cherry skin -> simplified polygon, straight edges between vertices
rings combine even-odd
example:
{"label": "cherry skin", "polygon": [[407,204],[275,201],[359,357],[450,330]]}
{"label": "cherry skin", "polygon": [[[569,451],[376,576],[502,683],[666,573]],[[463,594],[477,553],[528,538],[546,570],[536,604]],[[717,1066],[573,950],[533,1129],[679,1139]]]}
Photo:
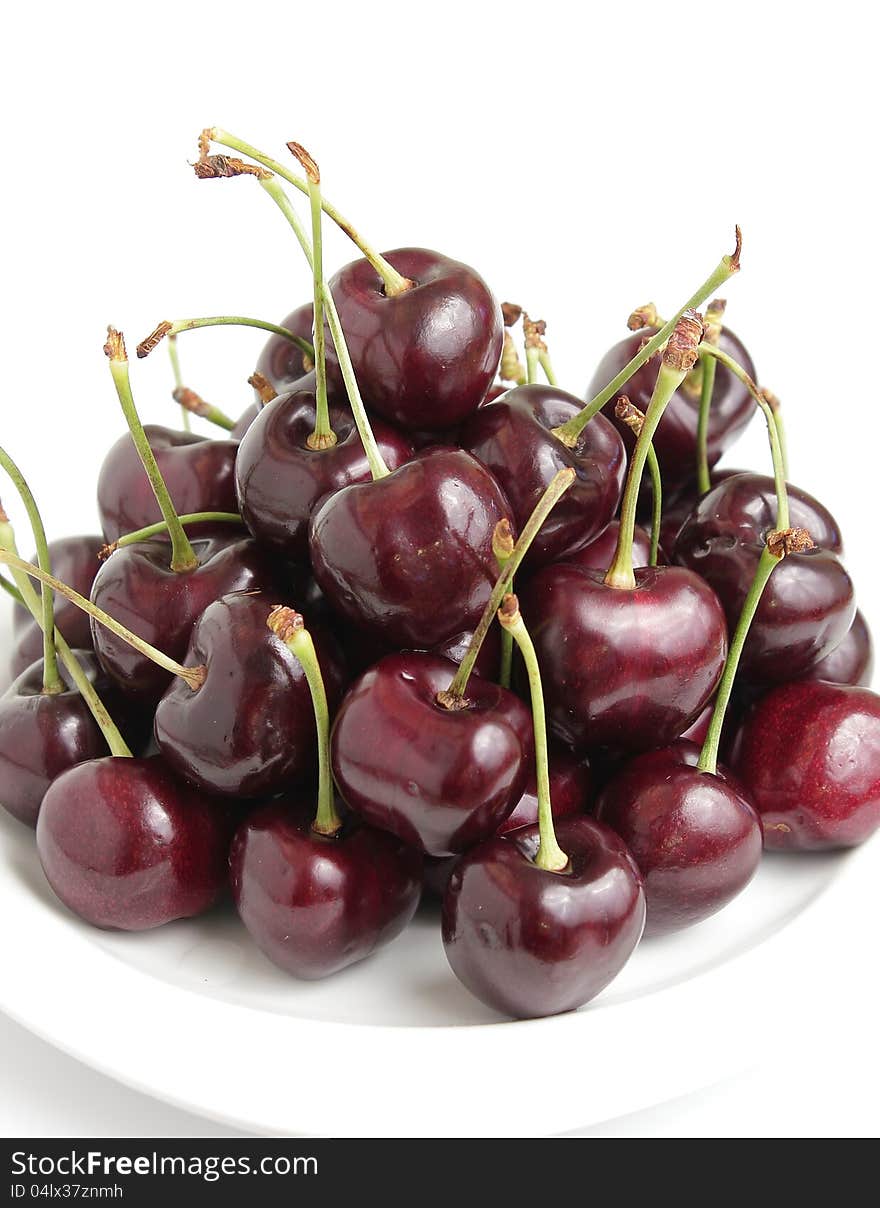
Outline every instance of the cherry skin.
{"label": "cherry skin", "polygon": [[349,485],[328,498],[312,515],[310,550],[314,576],[334,611],[397,649],[432,647],[457,632],[475,625],[487,603],[498,572],[491,544],[496,523],[510,516],[509,504],[495,481],[480,463],[463,451],[439,448],[424,452],[389,475],[375,481]]}
{"label": "cherry skin", "polygon": [[869,687],[872,681],[874,660],[872,637],[863,614],[857,610],[851,626],[846,636],[833,651],[818,662],[803,678],[847,685]]}
{"label": "cherry skin", "polygon": [[54,781],[45,796],[37,825],[37,848],[48,882],[61,901],[84,921],[101,928],[139,931],[203,913],[217,901],[227,884],[229,846],[232,834],[231,814],[226,807],[178,781],[157,757],[141,759],[108,756],[75,766]]}
{"label": "cherry skin", "polygon": [[[585,812],[591,789],[591,778],[589,766],[584,760],[578,760],[570,753],[561,749],[550,754],[549,774],[552,815],[554,820]],[[538,802],[535,770],[533,765],[521,796],[513,810],[497,829],[496,835],[504,835],[522,827],[536,824],[538,817]],[[424,871],[425,888],[441,898],[460,857],[453,856],[444,858],[426,857]]]}
{"label": "cherry skin", "polygon": [[[744,680],[770,684],[797,678],[809,671],[844,639],[856,614],[852,582],[835,552],[842,546],[839,530],[831,515],[815,500],[792,488],[790,492],[790,524],[808,530],[818,548],[784,557],[768,581],[749,631],[740,666]],[[768,535],[776,525],[776,497],[772,478],[741,473],[718,484],[699,503],[678,535],[674,559],[699,574],[712,586],[722,603],[731,629],[736,623]]]}
{"label": "cherry skin", "polygon": [[[287,338],[273,334],[267,340],[258,358],[255,370],[266,378],[279,394],[285,393],[314,368],[312,360]],[[286,317],[280,325],[311,344],[313,340],[313,304],[309,301],[299,306]],[[338,365],[332,340],[327,340],[324,359],[327,365],[329,384],[335,386],[338,380]]]}
{"label": "cherry skin", "polygon": [[[666,490],[686,482],[693,477],[696,458],[697,428],[700,404],[699,374],[693,371],[670,401],[653,441]],[[707,439],[708,461],[713,465],[747,425],[755,412],[755,405],[748,390],[724,365],[717,364]],[[588,388],[587,397],[594,397],[637,354],[644,340],[654,335],[658,329],[651,327],[634,332],[611,348],[601,361]],[[652,359],[635,373],[625,387],[627,396],[638,409],[645,413],[650,402],[657,375],[657,361]],[[719,347],[732,357],[755,379],[755,367],[744,345],[728,328],[722,331]],[[614,416],[615,400],[611,400],[604,411],[621,432],[628,451],[633,447],[634,437],[625,424]]]}
{"label": "cherry skin", "polygon": [[574,448],[569,448],[551,432],[578,414],[582,406],[575,397],[552,386],[534,384],[514,388],[491,404],[481,406],[463,427],[459,443],[489,469],[511,503],[515,523],[522,528],[556,472],[571,466],[577,474],[571,487],[556,505],[529,549],[525,565],[536,566],[565,557],[597,537],[612,519],[620,501],[626,466],[623,442],[609,421],[598,415],[583,429]]}
{"label": "cherry skin", "polygon": [[[184,664],[205,666],[207,673],[203,684],[195,691],[177,677],[158,704],[155,717],[155,735],[159,751],[171,769],[200,790],[230,798],[268,797],[284,789],[313,768],[318,754],[311,694],[301,664],[265,624],[275,602],[264,595],[230,594],[210,604],[194,624]],[[340,652],[317,625],[312,630],[331,712],[341,697],[344,679]]]}
{"label": "cherry skin", "polygon": [[744,785],[763,819],[765,847],[784,850],[821,850],[853,846],[865,841],[880,825],[880,697],[865,688],[807,681],[780,685],[761,698],[748,714],[735,738],[730,764]]}
{"label": "cherry skin", "polygon": [[398,295],[386,296],[381,278],[364,258],[343,267],[331,280],[330,285],[360,388],[370,408],[404,429],[438,430],[453,427],[479,406],[492,384],[500,362],[503,334],[501,308],[480,276],[470,267],[432,251],[408,247],[387,253],[386,259],[415,285]]}
{"label": "cherry skin", "polygon": [[[620,523],[614,519],[601,534],[581,549],[563,558],[566,563],[587,569],[605,572],[611,564],[616,552]],[[638,525],[634,527],[633,542],[633,566],[648,566],[650,561],[651,535],[647,530]],[[658,564],[663,565],[667,560],[662,550],[658,546]]]}
{"label": "cherry skin", "polygon": [[723,668],[727,647],[724,613],[711,588],[693,573],[677,567],[640,568],[635,571],[636,587],[629,591],[606,586],[602,573],[560,563],[538,571],[519,597],[542,670],[549,723],[562,741],[581,751],[598,746],[633,752],[672,742],[695,720],[714,692]]}
{"label": "cherry skin", "polygon": [[340,706],[331,734],[331,759],[334,778],[345,803],[370,825],[389,831],[411,846],[435,857],[459,853],[493,833],[516,805],[524,786],[533,749],[531,713],[517,696],[489,681],[473,675],[468,684],[464,708],[446,708],[436,698],[449,687],[456,665],[435,655],[411,653],[387,656],[352,685]]}
{"label": "cherry skin", "polygon": [[[151,539],[118,549],[104,562],[93,584],[91,601],[130,630],[178,662],[184,657],[193,624],[211,602],[233,592],[262,591],[277,595],[272,555],[250,538],[243,537],[240,527],[218,525],[210,535],[201,536],[191,543],[200,563],[193,571],[177,573],[170,570],[170,543],[161,539]],[[92,632],[95,649],[106,672],[127,696],[146,704],[156,704],[173,677],[93,620]]]}
{"label": "cherry skin", "polygon": [[[20,675],[0,699],[0,803],[11,815],[34,828],[43,799],[52,782],[73,765],[108,754],[107,745],[84,700],[71,684],[65,668],[59,663],[59,672],[66,685],[66,690],[55,694],[42,693],[43,663],[40,659]],[[91,681],[98,684],[102,678],[95,656],[86,650],[75,653]]]}
{"label": "cherry skin", "polygon": [[[144,430],[169,491],[176,511],[181,515],[206,511],[237,512],[234,478],[234,467],[238,444],[231,439],[216,440],[157,425],[145,425]],[[97,493],[101,527],[107,542],[161,521],[162,515],[130,435],[126,433],[109,450],[99,473]]]}
{"label": "cherry skin", "polygon": [[[251,425],[239,447],[235,470],[238,509],[254,536],[279,548],[291,559],[307,559],[309,521],[316,503],[350,483],[370,481],[371,473],[350,409],[340,404],[329,407],[331,424],[338,442],[328,450],[310,450],[306,443],[315,426],[315,379],[312,373],[287,394],[280,395],[265,407]],[[405,463],[413,455],[409,441],[384,423],[377,423],[373,430],[383,458],[392,471]]]}
{"label": "cherry skin", "polygon": [[[100,554],[104,546],[103,538],[95,536],[75,536],[50,542],[48,548],[50,564],[54,575],[83,595],[88,597],[95,577],[100,567]],[[41,628],[26,609],[19,605],[14,609],[14,624],[16,636],[10,661],[12,676],[16,678],[43,655],[43,636]],[[89,650],[93,646],[88,615],[61,596],[56,596],[54,603],[55,626],[73,649]],[[35,554],[30,561],[36,564],[38,560]]]}
{"label": "cherry skin", "polygon": [[[696,481],[692,481],[672,493],[670,497],[664,495],[660,531],[660,544],[665,550],[674,551],[676,540],[683,526],[703,496],[698,489]],[[733,468],[721,470],[713,468],[710,473],[710,489],[726,479],[748,471]],[[639,516],[644,515],[647,524],[650,514],[650,505],[645,509],[640,509]]]}
{"label": "cherry skin", "polygon": [[505,836],[491,838],[466,854],[453,873],[443,901],[442,932],[447,958],[458,979],[480,1000],[504,1014],[518,1018],[541,1017],[575,1009],[599,994],[623,968],[639,941],[645,923],[645,899],[638,867],[616,834],[590,817],[578,816],[563,819],[555,826],[559,843],[569,857],[569,867],[560,873],[545,871],[533,863],[539,841],[537,825],[518,829]]}
{"label": "cherry skin", "polygon": [[762,823],[744,791],[720,765],[716,774],[696,770],[701,749],[695,744],[682,739],[670,746],[638,755],[602,790],[595,816],[618,833],[634,858],[643,876],[647,909],[646,937],[666,934],[696,924],[720,910],[746,887],[758,868],[762,852]]}
{"label": "cherry skin", "polygon": [[395,837],[362,824],[350,816],[344,819],[341,831],[331,837],[318,834],[311,828],[316,806],[312,796],[301,795],[282,798],[250,815],[239,827],[232,846],[230,862],[233,895],[241,920],[262,952],[278,966],[294,976],[306,979],[322,978],[364,958],[399,935],[414,915],[421,893],[421,856]]}

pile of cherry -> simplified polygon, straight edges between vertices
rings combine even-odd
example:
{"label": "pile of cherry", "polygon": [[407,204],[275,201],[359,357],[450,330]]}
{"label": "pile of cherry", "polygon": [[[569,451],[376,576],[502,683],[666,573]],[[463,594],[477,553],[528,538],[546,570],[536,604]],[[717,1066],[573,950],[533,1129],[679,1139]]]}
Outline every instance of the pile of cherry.
{"label": "pile of cherry", "polygon": [[[123,336],[111,327],[104,350],[129,432],[108,451],[96,488],[102,535],[49,541],[19,466],[0,448],[0,464],[21,496],[38,551],[30,564],[19,557],[9,517],[0,509],[0,583],[16,600],[12,685],[0,700],[0,796],[7,811],[33,827],[46,880],[66,907],[94,926],[139,931],[208,911],[230,891],[244,926],[268,958],[297,978],[324,978],[392,941],[412,919],[423,891],[442,896],[442,938],[452,971],[478,998],[509,1015],[527,1017],[574,1009],[602,991],[642,938],[691,926],[716,912],[747,886],[766,847],[794,852],[858,845],[880,824],[880,699],[868,690],[872,645],[843,562],[839,525],[819,501],[788,483],[781,409],[725,320],[716,292],[739,269],[740,242],[669,321],[644,306],[599,365],[585,403],[557,386],[542,323],[495,298],[473,268],[422,248],[378,254],[322,195],[318,166],[297,143],[282,164],[220,129],[203,132],[195,174],[203,180],[245,177],[264,190],[288,222],[312,270],[312,298],[277,325],[238,315],[164,322],[137,347],[139,357],[167,345],[184,429],[140,425]],[[177,344],[180,333],[221,322],[271,331],[251,381],[257,399],[235,422],[182,382]],[[768,474],[712,468],[757,411],[768,426]],[[363,253],[326,282],[322,269],[322,214],[339,224]],[[222,440],[190,433],[190,411],[221,425]],[[308,196],[304,223],[285,185]]]}

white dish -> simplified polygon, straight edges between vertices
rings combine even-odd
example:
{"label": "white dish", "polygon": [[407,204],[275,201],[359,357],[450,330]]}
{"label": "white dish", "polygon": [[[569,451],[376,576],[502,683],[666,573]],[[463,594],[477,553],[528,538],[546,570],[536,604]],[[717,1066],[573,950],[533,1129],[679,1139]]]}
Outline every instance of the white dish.
{"label": "white dish", "polygon": [[[64,1051],[129,1085],[200,1114],[261,1134],[368,1135],[376,1136],[543,1135],[578,1128],[684,1094],[748,1067],[782,1043],[787,1051],[806,1041],[814,1020],[833,1006],[841,988],[855,995],[865,970],[858,957],[872,926],[865,911],[880,867],[880,847],[872,843],[855,853],[816,857],[767,857],[750,889],[717,917],[679,936],[643,944],[619,978],[594,1003],[574,1014],[524,1023],[503,1022],[462,988],[445,963],[435,907],[425,906],[407,933],[378,956],[322,983],[297,983],[270,965],[249,941],[231,908],[139,936],[96,931],[79,922],[57,902],[43,879],[31,832],[0,810],[0,1009]],[[6,617],[0,629],[0,658],[9,641]]]}

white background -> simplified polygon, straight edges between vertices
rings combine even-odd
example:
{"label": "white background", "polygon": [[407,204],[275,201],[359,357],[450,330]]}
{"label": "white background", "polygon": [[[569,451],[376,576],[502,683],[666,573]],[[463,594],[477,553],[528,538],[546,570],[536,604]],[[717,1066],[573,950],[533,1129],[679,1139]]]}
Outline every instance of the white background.
{"label": "white background", "polygon": [[[308,4],[21,5],[6,15],[0,89],[3,116],[2,440],[27,471],[52,535],[95,527],[92,482],[120,421],[101,348],[108,321],[126,330],[130,348],[160,319],[230,311],[280,320],[311,288],[300,253],[279,214],[252,181],[197,182],[188,166],[201,127],[221,124],[281,158],[287,138],[303,142],[321,163],[325,192],[381,247],[421,243],[476,265],[498,293],[543,316],[560,380],[579,394],[603,350],[621,335],[630,308],[651,298],[670,312],[731,247],[734,222],[744,230],[743,272],[728,287],[728,318],[786,408],[793,481],[819,495],[840,518],[863,610],[880,627],[873,499],[880,391],[877,386],[876,8],[866,4],[611,5],[446,3],[436,4]],[[766,1104],[777,1103],[778,1131],[875,1131],[872,1087],[880,1068],[876,1037],[867,1037],[857,1076],[834,1066],[831,1036],[810,1055],[811,1124],[803,1118],[803,1069],[794,1061],[699,1098],[698,1110],[675,1107],[628,1122],[628,1135],[742,1134],[749,1105],[762,1104],[759,1129],[772,1133]],[[118,1088],[5,1024],[0,1027],[0,1066],[14,1075],[0,1094],[0,1126],[6,1131],[138,1132],[193,1135],[200,1124]],[[198,332],[179,341],[186,380],[234,414],[250,399],[245,382],[262,339],[256,332]],[[167,358],[161,350],[132,371],[143,416],[174,423]],[[757,423],[727,461],[767,466],[763,433]],[[65,1117],[54,1094],[21,1092],[29,1068],[42,1088],[62,1087],[79,1114]],[[352,255],[340,234],[327,232],[328,268]]]}

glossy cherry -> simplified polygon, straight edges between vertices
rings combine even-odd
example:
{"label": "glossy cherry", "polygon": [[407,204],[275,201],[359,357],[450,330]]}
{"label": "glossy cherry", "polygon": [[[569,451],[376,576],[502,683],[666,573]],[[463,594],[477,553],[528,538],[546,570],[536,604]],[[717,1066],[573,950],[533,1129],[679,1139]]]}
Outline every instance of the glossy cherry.
{"label": "glossy cherry", "polygon": [[[35,826],[42,801],[51,783],[73,765],[108,754],[107,745],[83,698],[72,685],[64,665],[59,665],[59,672],[67,687],[64,692],[49,694],[43,693],[43,662],[38,660],[17,678],[0,700],[0,804],[12,815],[31,827]],[[94,655],[86,650],[75,653],[92,682],[100,684],[101,672]]]}
{"label": "glossy cherry", "polygon": [[500,361],[503,328],[500,307],[481,277],[470,267],[430,250],[406,248],[387,253],[384,258],[413,285],[403,292],[387,296],[381,278],[366,259],[357,260],[341,269],[329,282],[363,396],[373,410],[405,429],[445,430],[457,424],[478,407],[491,386]]}
{"label": "glossy cherry", "polygon": [[434,655],[413,653],[388,656],[368,671],[348,690],[337,715],[330,740],[334,779],[346,803],[368,823],[392,833],[419,850],[438,857],[461,852],[497,830],[522,795],[532,751],[532,729],[529,711],[518,697],[489,681],[473,675],[468,685],[464,707],[447,708],[437,697],[448,689],[456,668],[450,661]]}
{"label": "glossy cherry", "polygon": [[[170,568],[170,543],[161,539],[143,541],[118,549],[103,564],[92,587],[92,602],[139,636],[180,662],[185,655],[193,624],[210,603],[229,593],[266,590],[271,596],[276,594],[276,573],[271,554],[251,539],[243,537],[240,527],[217,527],[210,535],[198,537],[192,543],[199,565],[191,571],[173,572]],[[127,695],[144,703],[156,703],[170,681],[171,675],[94,621],[92,627],[94,646],[103,668]]]}
{"label": "glossy cherry", "polygon": [[421,454],[392,473],[375,481],[350,485],[330,496],[313,514],[309,549],[315,576],[334,611],[397,648],[428,648],[475,624],[488,601],[497,573],[491,542],[497,522],[510,516],[509,504],[492,476],[478,461],[463,451],[439,448]]}
{"label": "glossy cherry", "polygon": [[[303,560],[308,556],[308,527],[315,504],[348,484],[370,481],[371,471],[350,410],[342,403],[330,406],[330,422],[338,441],[332,448],[313,450],[306,445],[316,423],[315,374],[309,374],[290,392],[279,396],[262,409],[240,443],[235,470],[238,509],[254,536],[281,549],[290,558]],[[385,423],[373,423],[374,434],[385,463],[394,471],[412,456],[412,444]]]}
{"label": "glossy cherry", "polygon": [[[206,667],[206,679],[195,692],[186,682],[176,677],[156,707],[155,731],[158,748],[169,767],[202,791],[233,798],[267,797],[282,791],[313,768],[316,757],[315,721],[310,691],[300,663],[267,627],[267,619],[277,601],[263,594],[226,595],[208,606],[193,626],[184,665]],[[312,626],[331,709],[335,709],[342,694],[344,675],[340,653],[331,638]]]}
{"label": "glossy cherry", "polygon": [[[693,478],[696,460],[697,428],[700,403],[700,369],[696,367],[671,403],[655,436],[654,445],[661,469],[665,488],[670,489]],[[755,405],[746,387],[724,366],[719,364],[717,368],[709,420],[707,447],[709,464],[713,465],[747,425],[754,413]],[[655,334],[658,328],[651,327],[636,331],[612,347],[600,361],[587,392],[588,399],[598,393],[638,352],[643,341]],[[651,359],[631,377],[626,386],[627,397],[643,413],[649,404],[657,375],[657,360]],[[741,341],[725,326],[719,342],[720,348],[734,358],[754,380],[756,374],[754,364]],[[607,405],[605,411],[609,419],[616,424],[629,450],[635,439],[627,426],[615,418],[613,398]]]}
{"label": "glossy cherry", "polygon": [[205,912],[217,901],[227,884],[229,847],[232,831],[231,814],[225,806],[182,784],[157,757],[142,759],[109,756],[77,765],[56,779],[45,795],[37,824],[37,848],[48,882],[62,903],[90,924],[103,928],[139,931]]}
{"label": "glossy cherry", "polygon": [[[103,538],[96,536],[77,536],[49,542],[48,548],[50,563],[56,576],[86,597],[90,594],[92,584],[100,566],[100,553],[104,545]],[[43,655],[43,640],[42,631],[29,612],[19,606],[14,609],[14,624],[16,636],[10,661],[12,675],[15,679]],[[56,627],[72,648],[88,650],[93,646],[88,616],[61,596],[54,602],[54,615]],[[30,560],[35,564],[37,559],[35,554]]]}
{"label": "glossy cherry", "polygon": [[[613,520],[601,534],[581,549],[566,556],[563,560],[567,563],[586,569],[606,572],[614,557],[619,537],[620,524],[619,520]],[[641,526],[635,526],[633,538],[633,562],[636,567],[649,566],[651,547],[651,534]],[[667,560],[662,550],[658,547],[658,564],[664,565]]]}
{"label": "glossy cherry", "polygon": [[[269,337],[258,358],[255,369],[271,383],[279,394],[285,393],[314,368],[312,361],[299,347],[284,337],[274,334]],[[313,339],[313,304],[308,302],[299,306],[286,317],[280,325],[297,336],[311,343]],[[338,369],[332,342],[328,341],[326,351],[328,375],[335,383],[337,379]]]}
{"label": "glossy cherry", "polygon": [[874,658],[872,637],[863,614],[857,610],[848,633],[832,652],[819,661],[803,678],[847,685],[869,687],[873,676]]}
{"label": "glossy cherry", "polygon": [[314,796],[299,795],[283,798],[253,813],[240,826],[231,848],[230,865],[234,900],[245,927],[265,955],[283,970],[304,980],[325,977],[366,956],[396,937],[409,923],[418,905],[421,891],[421,855],[393,836],[362,824],[349,815],[336,835],[326,837],[313,830]]}
{"label": "glossy cherry", "polygon": [[880,697],[865,688],[809,681],[781,685],[768,692],[750,711],[735,738],[730,765],[745,786],[763,820],[765,847],[785,850],[819,850],[853,846],[866,840],[880,825]]}
{"label": "glossy cherry", "polygon": [[624,750],[641,750],[671,742],[693,722],[709,700],[719,680],[726,655],[726,626],[723,611],[711,588],[696,575],[677,566],[636,569],[634,590],[608,587],[601,573],[562,564],[541,569],[522,590],[521,601],[541,666],[551,727],[558,737],[581,751],[600,746]]}
{"label": "glossy cherry", "polygon": [[[232,439],[217,440],[157,425],[145,425],[144,429],[178,514],[182,515],[207,511],[236,512],[234,469],[238,443]],[[113,542],[121,536],[161,521],[161,513],[131,437],[127,433],[113,445],[104,460],[98,477],[98,508],[103,533],[107,542]]]}
{"label": "glossy cherry", "polygon": [[516,525],[522,528],[555,473],[570,465],[576,472],[574,483],[550,515],[530,548],[525,565],[535,566],[563,558],[598,536],[612,519],[620,501],[626,467],[624,447],[619,435],[604,416],[596,416],[583,430],[571,449],[552,433],[579,413],[582,406],[575,397],[552,386],[534,384],[513,388],[496,401],[480,408],[463,427],[459,443],[489,469],[509,499]]}
{"label": "glossy cherry", "polygon": [[561,819],[556,826],[558,840],[569,857],[569,866],[562,872],[547,871],[534,864],[539,842],[538,826],[527,827],[488,840],[468,852],[454,870],[444,897],[442,931],[447,958],[458,979],[480,1000],[504,1014],[522,1019],[569,1011],[594,998],[621,970],[637,945],[645,923],[645,899],[637,866],[616,833],[589,817],[577,816]]}
{"label": "glossy cherry", "polygon": [[[827,510],[805,493],[789,487],[790,525],[807,530],[818,548],[784,558],[768,584],[751,627],[740,666],[744,679],[759,682],[781,682],[806,674],[844,639],[854,619],[855,607],[852,583],[837,554],[842,544],[839,529]],[[735,624],[769,533],[775,528],[777,503],[773,480],[756,474],[740,474],[719,483],[698,504],[678,535],[674,559],[702,576],[718,594],[731,627]]]}
{"label": "glossy cherry", "polygon": [[744,789],[720,765],[714,773],[697,770],[700,747],[681,739],[670,746],[638,755],[601,791],[595,816],[618,833],[637,863],[643,877],[647,907],[646,936],[666,934],[700,922],[722,908],[745,888],[757,870],[762,852],[762,829],[760,820]]}

